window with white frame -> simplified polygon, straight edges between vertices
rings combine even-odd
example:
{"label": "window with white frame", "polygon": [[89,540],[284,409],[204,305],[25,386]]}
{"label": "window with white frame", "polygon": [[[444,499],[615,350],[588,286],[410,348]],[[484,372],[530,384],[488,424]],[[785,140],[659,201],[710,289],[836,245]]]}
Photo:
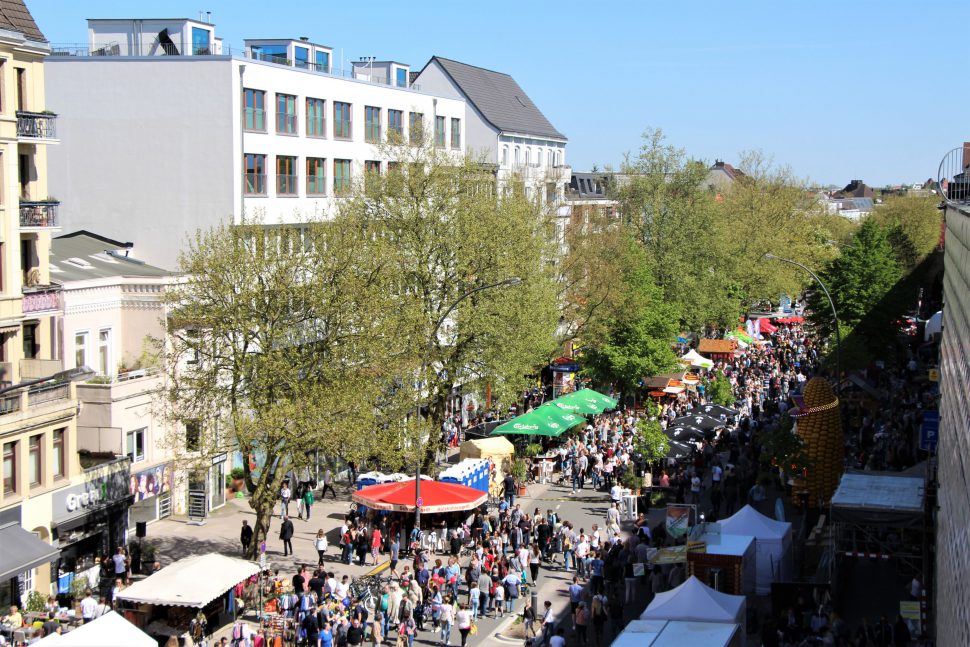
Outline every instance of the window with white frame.
{"label": "window with white frame", "polygon": [[525,151],[525,165],[527,166],[531,166],[531,149],[527,148]]}
{"label": "window with white frame", "polygon": [[539,148],[538,150],[537,148],[537,154],[536,165],[540,167],[543,165],[543,149]]}
{"label": "window with white frame", "polygon": [[87,363],[88,332],[79,332],[75,334],[75,366],[79,368],[85,366]]}
{"label": "window with white frame", "polygon": [[501,162],[502,166],[507,166],[508,164],[508,148],[506,145],[502,150],[502,157]]}
{"label": "window with white frame", "polygon": [[111,371],[110,356],[110,329],[101,329],[99,333],[98,360],[98,372],[102,375],[109,375]]}
{"label": "window with white frame", "polygon": [[126,453],[132,464],[145,460],[145,434],[146,428],[133,431],[126,432]]}

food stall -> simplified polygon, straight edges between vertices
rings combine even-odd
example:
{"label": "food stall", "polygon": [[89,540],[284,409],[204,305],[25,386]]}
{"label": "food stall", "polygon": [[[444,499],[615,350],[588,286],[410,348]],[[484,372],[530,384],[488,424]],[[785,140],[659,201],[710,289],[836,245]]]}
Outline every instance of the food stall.
{"label": "food stall", "polygon": [[696,576],[702,581],[711,584],[718,580],[719,590],[737,595],[754,594],[756,586],[757,574],[755,537],[747,535],[734,535],[708,532],[697,536],[696,540],[704,544],[703,549],[689,551],[687,557],[687,574]]}

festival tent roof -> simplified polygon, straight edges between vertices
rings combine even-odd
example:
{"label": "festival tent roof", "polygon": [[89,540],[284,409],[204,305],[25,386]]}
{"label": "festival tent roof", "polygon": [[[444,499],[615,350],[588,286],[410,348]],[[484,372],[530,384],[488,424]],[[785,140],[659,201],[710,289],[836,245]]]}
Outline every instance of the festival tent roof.
{"label": "festival tent roof", "polygon": [[648,389],[662,390],[669,386],[672,381],[682,381],[685,371],[681,370],[679,372],[663,375],[646,378],[643,381],[643,386]]}
{"label": "festival tent roof", "polygon": [[586,421],[582,416],[556,406],[545,405],[508,421],[494,429],[491,435],[508,435],[519,434],[524,435],[559,436],[569,429]]}
{"label": "festival tent roof", "polygon": [[935,313],[926,321],[924,333],[924,341],[930,341],[934,335],[942,332],[943,324],[943,315],[942,310]]}
{"label": "festival tent roof", "polygon": [[34,644],[43,647],[54,645],[58,647],[157,647],[157,641],[114,611],[110,611],[91,622],[80,626],[65,634],[52,634]]}
{"label": "festival tent roof", "polygon": [[738,644],[740,627],[736,624],[716,622],[695,622],[652,620],[634,620],[626,625],[624,629],[614,640],[610,647],[725,647]]}
{"label": "festival tent roof", "polygon": [[761,594],[770,593],[770,586],[772,582],[789,580],[791,576],[792,562],[792,538],[791,523],[778,521],[762,514],[748,504],[733,515],[719,522],[722,534],[740,534],[754,536],[756,541],[757,563],[757,580],[756,593]]}
{"label": "festival tent roof", "polygon": [[240,582],[259,572],[259,566],[253,562],[213,553],[182,559],[119,592],[118,598],[129,602],[167,606],[202,607],[223,594]]}
{"label": "festival tent roof", "polygon": [[598,414],[608,409],[613,409],[617,407],[618,401],[614,399],[590,389],[581,389],[563,395],[555,399],[549,403],[571,412],[578,413],[585,413]]}
{"label": "festival tent roof", "polygon": [[[423,481],[421,485],[422,513],[437,513],[470,510],[484,503],[487,499],[489,493],[456,483],[433,481]],[[373,509],[403,512],[415,512],[416,506],[415,480],[411,479],[407,481],[375,485],[364,488],[352,494],[352,500]]]}
{"label": "festival tent roof", "polygon": [[679,417],[674,419],[670,422],[670,426],[692,426],[700,429],[704,431],[712,431],[715,429],[727,426],[719,419],[711,416],[700,414],[702,415],[691,415]]}
{"label": "festival tent roof", "polygon": [[708,358],[704,357],[695,350],[691,348],[685,355],[681,357],[681,362],[689,363],[692,366],[709,368],[713,367],[714,362]]}
{"label": "festival tent roof", "polygon": [[689,411],[689,415],[704,415],[716,418],[722,415],[730,418],[739,415],[738,411],[721,405],[713,404],[704,404],[702,405],[698,405]]}
{"label": "festival tent roof", "polygon": [[842,475],[840,483],[831,501],[832,521],[875,526],[886,528],[911,527],[922,523],[924,511],[924,477],[903,476],[896,473],[867,471],[863,472],[852,471]]}
{"label": "festival tent roof", "polygon": [[668,441],[668,449],[667,456],[668,458],[681,459],[689,457],[693,453],[694,449],[693,445],[679,441],[673,440]]}
{"label": "festival tent roof", "polygon": [[510,456],[514,454],[514,447],[510,441],[503,437],[490,437],[486,438],[467,440],[460,446],[460,458],[463,460],[467,458],[482,458]]}
{"label": "festival tent roof", "polygon": [[656,594],[653,600],[640,617],[643,620],[674,620],[736,623],[744,626],[745,622],[746,602],[745,597],[725,594],[707,586],[692,575],[684,583],[672,590]]}
{"label": "festival tent roof", "polygon": [[697,441],[705,439],[706,435],[704,431],[696,427],[685,425],[679,425],[675,426],[671,425],[664,430],[665,435],[672,440],[677,440],[683,442]]}
{"label": "festival tent roof", "polygon": [[[698,352],[702,353],[709,353],[728,354],[732,353],[736,350],[737,345],[734,339],[701,339],[698,346]],[[749,342],[749,339],[745,339],[740,333],[735,333],[742,339]]]}

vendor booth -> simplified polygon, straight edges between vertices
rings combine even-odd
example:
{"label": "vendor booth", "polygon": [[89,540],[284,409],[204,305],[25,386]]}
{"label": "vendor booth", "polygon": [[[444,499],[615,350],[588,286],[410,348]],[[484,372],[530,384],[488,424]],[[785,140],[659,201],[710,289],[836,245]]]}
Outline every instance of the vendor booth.
{"label": "vendor booth", "polygon": [[718,592],[702,583],[698,578],[691,576],[681,585],[669,591],[656,594],[653,600],[640,617],[641,620],[672,620],[731,623],[740,625],[742,637],[745,633],[746,609],[746,597]]}
{"label": "vendor booth", "polygon": [[687,555],[687,573],[696,577],[710,585],[717,583],[718,590],[738,595],[753,594],[755,590],[757,574],[755,537],[748,535],[735,535],[719,533],[707,533],[695,538],[706,545],[701,551],[690,550]]}
{"label": "vendor booth", "polygon": [[740,626],[734,623],[669,621],[659,620],[634,620],[627,625],[611,644],[611,647],[740,647],[744,644]]}
{"label": "vendor booth", "polygon": [[719,524],[722,534],[737,534],[750,535],[755,538],[757,571],[756,584],[756,593],[763,596],[771,592],[771,582],[791,581],[792,573],[792,557],[793,553],[791,523],[777,521],[762,514],[748,504],[731,517],[721,520]]}
{"label": "vendor booth", "polygon": [[508,439],[500,436],[465,441],[460,446],[460,459],[483,459],[490,462],[489,492],[495,496],[500,496],[502,491],[502,484],[506,472],[510,467],[514,452],[514,447]]}
{"label": "vendor booth", "polygon": [[33,644],[39,647],[157,647],[157,641],[114,611],[109,612],[64,634],[52,634]]}
{"label": "vendor booth", "polygon": [[693,367],[706,368],[713,368],[714,363],[711,359],[704,357],[694,349],[692,349],[680,358],[680,363],[689,365]]}
{"label": "vendor booth", "polygon": [[733,339],[701,339],[698,346],[698,352],[716,362],[731,362],[734,358],[734,354],[738,347],[738,343]]}
{"label": "vendor booth", "polygon": [[210,626],[219,626],[234,615],[236,605],[233,590],[236,585],[259,573],[259,566],[253,562],[214,553],[209,553],[180,560],[119,592],[116,599],[125,606],[125,617],[140,627],[151,625],[170,627],[179,632],[187,628],[189,621],[201,610],[206,615]]}

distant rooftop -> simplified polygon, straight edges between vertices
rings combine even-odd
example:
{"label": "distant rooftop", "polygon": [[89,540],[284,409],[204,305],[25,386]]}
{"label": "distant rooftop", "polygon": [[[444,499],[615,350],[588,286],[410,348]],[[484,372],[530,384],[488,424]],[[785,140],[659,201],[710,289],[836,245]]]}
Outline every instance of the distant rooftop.
{"label": "distant rooftop", "polygon": [[59,283],[99,278],[118,277],[130,277],[153,278],[172,276],[171,272],[145,263],[127,255],[133,244],[110,239],[84,230],[51,239],[50,266],[52,280]]}

